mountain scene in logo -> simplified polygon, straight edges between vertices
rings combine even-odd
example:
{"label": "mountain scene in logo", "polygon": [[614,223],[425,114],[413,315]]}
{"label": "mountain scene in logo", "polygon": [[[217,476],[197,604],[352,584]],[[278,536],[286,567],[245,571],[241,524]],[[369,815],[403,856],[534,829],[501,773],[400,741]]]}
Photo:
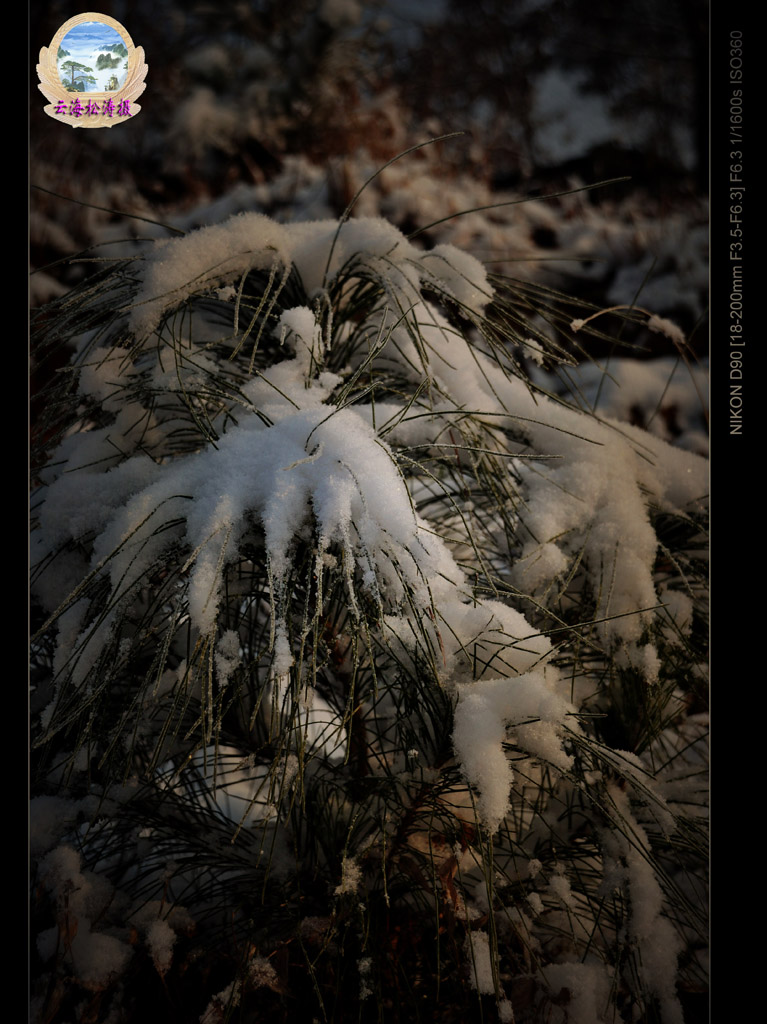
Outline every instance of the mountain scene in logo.
{"label": "mountain scene in logo", "polygon": [[99,22],[85,22],[75,26],[67,33],[58,49],[57,66],[61,82],[69,92],[115,92],[124,84],[128,68],[128,51],[119,33],[109,25]]}

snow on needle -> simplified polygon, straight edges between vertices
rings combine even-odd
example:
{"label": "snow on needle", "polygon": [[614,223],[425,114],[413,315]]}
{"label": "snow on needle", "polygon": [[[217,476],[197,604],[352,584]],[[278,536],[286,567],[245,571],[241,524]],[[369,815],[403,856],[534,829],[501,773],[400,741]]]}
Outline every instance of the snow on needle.
{"label": "snow on needle", "polygon": [[686,346],[686,340],[684,334],[680,328],[670,320],[660,317],[649,311],[634,305],[618,305],[595,312],[585,319],[573,319],[569,325],[575,333],[582,329],[587,323],[604,314],[624,310],[632,310],[644,314],[649,318],[646,325],[651,332],[663,334],[675,343],[680,348]]}

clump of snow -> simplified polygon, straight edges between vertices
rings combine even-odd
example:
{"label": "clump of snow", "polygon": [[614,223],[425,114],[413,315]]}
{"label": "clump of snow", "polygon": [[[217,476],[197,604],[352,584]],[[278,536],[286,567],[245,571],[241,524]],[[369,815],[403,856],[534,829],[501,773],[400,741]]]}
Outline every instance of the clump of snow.
{"label": "clump of snow", "polygon": [[360,1000],[363,1001],[368,998],[374,993],[370,983],[370,976],[372,964],[372,957],[364,957],[359,960],[357,965],[360,978]]}
{"label": "clump of snow", "polygon": [[[133,954],[131,948],[118,937],[106,931],[96,930],[100,918],[109,905],[113,894],[112,886],[101,876],[81,869],[81,856],[71,847],[62,845],[49,852],[39,863],[38,875],[42,884],[53,896],[57,904],[61,930],[65,933],[79,982],[86,988],[96,991],[104,989],[123,972]],[[43,959],[48,959],[56,950],[55,929],[41,934],[38,940],[38,949]]]}
{"label": "clump of snow", "polygon": [[478,313],[483,312],[493,296],[493,290],[489,283],[485,269],[475,258],[451,245],[439,244],[421,256],[420,264],[428,269],[433,270],[434,275],[449,295],[462,305]]}
{"label": "clump of snow", "polygon": [[215,662],[219,678],[222,686],[226,684],[232,673],[239,665],[241,652],[239,635],[233,630],[227,630],[220,637],[216,647]]}
{"label": "clump of snow", "polygon": [[680,348],[686,344],[685,336],[682,330],[673,322],[665,318],[652,314],[649,319],[647,325],[650,331],[664,335],[674,342]]}
{"label": "clump of snow", "polygon": [[335,889],[335,895],[352,894],[357,893],[362,883],[362,868],[355,858],[345,856],[342,865],[342,874],[341,881]]}
{"label": "clump of snow", "polygon": [[537,892],[531,891],[527,893],[526,898],[533,912],[536,916],[542,913],[544,908],[540,895]]}
{"label": "clump of snow", "polygon": [[148,253],[142,273],[143,284],[130,308],[129,328],[135,336],[144,338],[155,330],[163,313],[208,286],[217,292],[247,271],[281,265],[286,274],[294,265],[310,298],[318,293],[350,260],[386,271],[395,280],[416,284],[420,278],[431,278],[461,302],[480,313],[491,296],[485,270],[475,258],[446,244],[426,255],[412,246],[392,224],[381,218],[351,219],[340,225],[334,221],[301,222],[282,225],[259,213],[241,213],[223,224],[206,227],[180,238],[158,241]]}
{"label": "clump of snow", "polygon": [[459,686],[459,698],[455,713],[453,743],[468,780],[479,789],[478,806],[480,817],[492,833],[496,830],[508,811],[513,772],[502,746],[507,737],[507,728],[515,726],[515,741],[532,753],[543,757],[562,771],[572,766],[572,756],[564,752],[562,730],[566,715],[573,710],[571,705],[553,691],[551,681],[541,673],[529,673],[515,678],[483,680]]}
{"label": "clump of snow", "polygon": [[608,792],[626,833],[617,829],[604,832],[604,846],[614,863],[624,863],[630,901],[629,934],[636,943],[641,960],[644,983],[659,1001],[663,1024],[683,1024],[683,1016],[676,989],[676,967],[683,940],[667,917],[663,914],[664,902],[663,892],[648,855],[650,848],[647,832],[637,821],[632,811],[628,794],[615,784],[608,784]]}
{"label": "clump of snow", "polygon": [[172,966],[173,952],[178,932],[189,932],[195,926],[192,917],[184,907],[177,905],[168,907],[159,901],[149,901],[131,916],[131,924],[143,935],[155,968],[162,978]]}
{"label": "clump of snow", "polygon": [[468,931],[464,945],[464,951],[469,963],[470,974],[469,978],[471,986],[480,994],[491,995],[495,993],[495,986],[491,953],[488,934],[482,930]]}
{"label": "clump of snow", "polygon": [[576,906],[574,897],[571,891],[569,879],[563,874],[553,874],[549,880],[548,887],[552,894],[566,907],[573,908]]}
{"label": "clump of snow", "polygon": [[155,967],[162,978],[171,966],[176,935],[168,923],[162,919],[158,919],[151,924],[147,933],[147,942]]}
{"label": "clump of snow", "polygon": [[511,1001],[506,999],[501,999],[498,1003],[498,1007],[499,1020],[504,1024],[514,1024],[515,1018]]}
{"label": "clump of snow", "polygon": [[270,962],[262,956],[254,956],[248,965],[248,977],[251,984],[255,987],[272,987],[278,985],[278,979],[276,971]]}
{"label": "clump of snow", "polygon": [[263,215],[253,213],[239,215],[225,224],[208,227],[179,238],[158,240],[147,255],[142,287],[132,308],[129,326],[136,336],[147,336],[155,329],[164,311],[179,303],[206,284],[217,289],[230,283],[230,279],[248,269],[268,269],[277,257],[290,266],[290,261],[284,245],[284,233],[281,227]]}
{"label": "clump of snow", "polygon": [[567,1020],[573,1024],[605,1024],[613,1018],[609,999],[612,982],[611,972],[605,965],[592,961],[581,963],[572,962],[546,965],[542,970],[543,977],[552,994],[558,996],[564,990],[567,997]]}

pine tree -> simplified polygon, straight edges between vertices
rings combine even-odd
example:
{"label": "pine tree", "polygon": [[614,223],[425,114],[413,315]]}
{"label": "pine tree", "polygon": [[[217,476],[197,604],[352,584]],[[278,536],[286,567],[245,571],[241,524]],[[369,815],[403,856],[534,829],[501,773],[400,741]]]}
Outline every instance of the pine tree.
{"label": "pine tree", "polygon": [[[383,219],[278,224],[259,214],[244,215],[154,246],[145,256],[101,272],[46,309],[39,322],[39,358],[69,345],[73,359],[51,389],[38,432],[40,454],[33,508],[34,856],[38,1019],[87,1019],[200,1021],[426,1019],[418,1008],[436,1006],[434,1019],[540,1021],[682,1021],[684,1000],[699,987],[705,937],[703,780],[705,767],[706,465],[703,459],[546,392],[524,369],[526,354],[550,369],[569,366],[590,331],[608,339],[607,318],[534,284],[493,277],[473,258],[446,244],[424,252]],[[634,308],[620,314],[642,327],[649,317]]]}

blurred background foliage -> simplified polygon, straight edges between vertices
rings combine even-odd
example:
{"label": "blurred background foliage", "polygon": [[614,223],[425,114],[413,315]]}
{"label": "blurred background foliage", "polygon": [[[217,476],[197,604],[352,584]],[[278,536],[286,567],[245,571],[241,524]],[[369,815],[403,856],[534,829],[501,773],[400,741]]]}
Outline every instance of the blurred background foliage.
{"label": "blurred background foliage", "polygon": [[[578,175],[584,182],[631,174],[633,189],[648,188],[655,198],[670,204],[706,191],[708,4],[703,0],[646,0],[622,6],[602,0],[480,0],[469,5],[461,0],[309,0],[171,4],[102,2],[99,10],[119,20],[145,52],[149,71],[140,115],[117,131],[68,131],[45,115],[34,72],[39,50],[82,5],[57,0],[32,4],[31,168],[33,182],[92,203],[111,187],[142,207],[149,203],[158,214],[219,197],[238,184],[268,183],[281,171],[287,156],[298,154],[324,167],[333,178],[329,205],[338,216],[349,197],[341,161],[365,150],[374,161],[385,162],[415,140],[444,131],[467,131],[468,137],[439,151],[441,173],[468,170],[494,187],[513,188],[527,194]],[[52,208],[52,199],[33,195],[33,212],[50,213],[76,236],[83,211]],[[54,240],[33,237],[33,261],[45,261]]]}

